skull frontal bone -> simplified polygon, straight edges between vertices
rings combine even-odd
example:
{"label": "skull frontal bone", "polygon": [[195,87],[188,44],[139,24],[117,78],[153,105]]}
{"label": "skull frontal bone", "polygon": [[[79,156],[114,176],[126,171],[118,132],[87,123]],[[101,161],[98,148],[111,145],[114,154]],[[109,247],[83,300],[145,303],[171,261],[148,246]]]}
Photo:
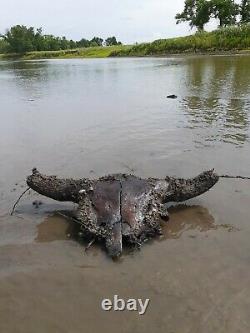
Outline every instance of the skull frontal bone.
{"label": "skull frontal bone", "polygon": [[155,200],[150,183],[145,180],[130,176],[127,180],[123,182],[122,191],[121,201],[122,205],[121,206],[122,228],[124,236],[135,235],[139,236],[141,232],[145,230],[145,218],[149,215],[153,217],[155,210],[156,212],[154,200]]}
{"label": "skull frontal bone", "polygon": [[134,176],[128,176],[124,179],[100,180],[93,185],[93,191],[86,195],[79,205],[79,209],[82,215],[86,217],[83,222],[84,228],[98,236],[105,238],[107,250],[111,256],[116,256],[120,254],[122,250],[122,235],[131,241],[140,242],[141,235],[155,231],[155,226],[159,224],[156,221],[158,216],[156,200],[153,186],[146,180],[141,179]]}

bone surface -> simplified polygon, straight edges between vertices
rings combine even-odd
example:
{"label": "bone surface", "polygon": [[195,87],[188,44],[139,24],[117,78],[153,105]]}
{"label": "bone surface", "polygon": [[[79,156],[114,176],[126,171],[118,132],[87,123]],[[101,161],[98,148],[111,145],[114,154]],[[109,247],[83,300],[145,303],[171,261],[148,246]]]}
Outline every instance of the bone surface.
{"label": "bone surface", "polygon": [[106,248],[110,257],[119,257],[122,253],[123,241],[135,245],[139,246],[147,239],[161,234],[161,224],[162,218],[168,219],[168,212],[164,205],[168,202],[181,202],[200,195],[209,190],[212,186],[216,184],[219,178],[217,174],[212,170],[203,172],[196,177],[191,179],[187,179],[168,177],[164,179],[151,178],[143,179],[133,175],[123,174],[115,174],[92,180],[85,178],[76,180],[72,179],[60,179],[55,176],[48,176],[41,174],[35,167],[31,175],[27,177],[27,182],[28,186],[40,194],[59,201],[71,201],[78,204],[76,215],[76,220],[81,224],[81,228],[85,233],[105,241]]}

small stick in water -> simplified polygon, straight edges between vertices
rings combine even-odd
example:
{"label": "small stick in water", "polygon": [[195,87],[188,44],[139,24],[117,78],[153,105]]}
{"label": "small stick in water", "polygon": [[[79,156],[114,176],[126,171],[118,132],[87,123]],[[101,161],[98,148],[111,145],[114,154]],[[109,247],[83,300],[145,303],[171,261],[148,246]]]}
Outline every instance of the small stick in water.
{"label": "small stick in water", "polygon": [[61,212],[57,211],[56,214],[61,216],[68,220],[70,220],[79,224],[81,224],[81,222],[77,219],[72,216],[66,215],[68,214],[64,214]]}
{"label": "small stick in water", "polygon": [[13,207],[10,215],[12,216],[14,212],[16,207],[20,200],[27,191],[31,189],[30,188],[29,186],[19,197],[15,203]]}
{"label": "small stick in water", "polygon": [[238,179],[243,179],[250,180],[250,177],[242,176],[237,176],[223,175],[218,176],[221,178],[225,178]]}
{"label": "small stick in water", "polygon": [[93,238],[88,244],[85,248],[85,252],[87,252],[96,240],[96,238]]}

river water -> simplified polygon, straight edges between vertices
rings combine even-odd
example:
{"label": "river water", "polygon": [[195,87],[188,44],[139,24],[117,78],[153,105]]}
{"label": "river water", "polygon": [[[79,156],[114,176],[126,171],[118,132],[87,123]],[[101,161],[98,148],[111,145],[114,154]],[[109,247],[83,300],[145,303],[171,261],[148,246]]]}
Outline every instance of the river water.
{"label": "river water", "polygon": [[[98,244],[84,252],[85,243],[78,240],[74,228],[55,211],[75,208],[68,204],[62,204],[39,196],[32,192],[26,194],[20,202],[14,215],[9,215],[12,205],[25,188],[25,179],[35,165],[43,173],[69,177],[95,177],[118,172],[133,173],[142,177],[162,177],[166,176],[191,177],[206,169],[215,168],[218,173],[250,175],[250,56],[192,56],[164,58],[45,60],[37,61],[0,61],[0,260],[0,332],[112,332],[223,333],[250,332],[250,183],[242,180],[221,180],[208,193],[170,209],[170,221],[163,228],[163,237],[145,244],[140,251],[132,252],[128,250],[118,262],[112,261]],[[103,312],[100,305],[103,298],[112,298],[116,294],[126,299],[133,298],[151,299],[146,314],[142,317],[136,312]],[[35,200],[42,200],[38,209],[31,203]],[[177,94],[177,99],[166,99],[168,94]]]}

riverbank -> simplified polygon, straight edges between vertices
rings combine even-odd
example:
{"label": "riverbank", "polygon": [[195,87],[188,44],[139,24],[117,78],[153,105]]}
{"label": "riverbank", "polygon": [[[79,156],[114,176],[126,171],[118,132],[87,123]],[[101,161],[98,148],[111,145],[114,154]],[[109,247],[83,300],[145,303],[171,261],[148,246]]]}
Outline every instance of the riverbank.
{"label": "riverbank", "polygon": [[94,47],[74,49],[54,51],[38,51],[28,52],[24,54],[11,53],[0,54],[0,59],[6,60],[13,59],[31,60],[40,59],[51,59],[55,58],[59,59],[76,58],[105,58],[110,57],[112,53],[116,52],[118,53],[122,51],[124,52],[132,47],[128,45],[117,45],[119,46],[99,47]]}
{"label": "riverbank", "polygon": [[201,32],[193,35],[182,37],[166,39],[160,39],[150,43],[143,43],[135,45],[121,45],[106,47],[94,47],[54,51],[36,51],[23,54],[0,54],[0,59],[21,59],[25,60],[44,59],[57,58],[61,59],[74,58],[95,58],[118,57],[127,57],[160,56],[164,56],[176,54],[223,54],[250,53],[250,24],[241,26],[224,28],[209,32]]}
{"label": "riverbank", "polygon": [[190,36],[167,39],[160,39],[150,43],[139,44],[123,50],[114,50],[111,54],[111,56],[163,56],[171,54],[195,53],[215,54],[234,53],[238,53],[239,51],[250,52],[250,24],[238,27],[229,27],[216,30],[212,32],[200,32]]}

